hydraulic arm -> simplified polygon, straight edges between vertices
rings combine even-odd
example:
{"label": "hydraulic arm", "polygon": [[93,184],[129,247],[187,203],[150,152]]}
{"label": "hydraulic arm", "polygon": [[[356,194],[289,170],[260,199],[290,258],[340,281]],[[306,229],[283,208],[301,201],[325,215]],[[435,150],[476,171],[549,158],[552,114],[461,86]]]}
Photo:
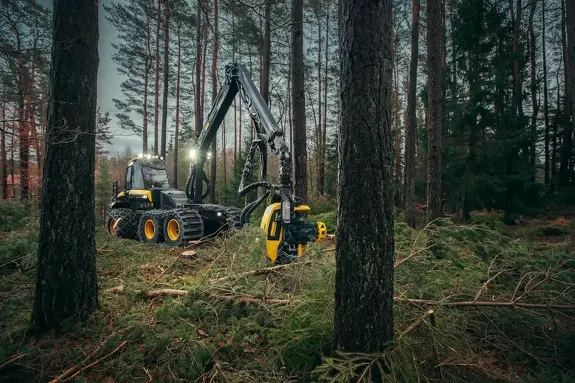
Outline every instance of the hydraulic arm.
{"label": "hydraulic arm", "polygon": [[[208,180],[203,170],[211,142],[215,138],[221,124],[236,95],[239,93],[254,123],[257,137],[252,142],[243,171],[238,191],[239,195],[244,195],[248,192],[259,187],[265,189],[265,193],[259,198],[246,206],[242,212],[242,224],[247,222],[252,211],[274,191],[276,196],[274,200],[282,203],[282,219],[284,224],[289,224],[293,210],[294,202],[292,195],[291,168],[290,152],[283,138],[283,133],[243,65],[235,63],[226,66],[226,81],[218,94],[195,146],[192,150],[193,157],[186,187],[186,193],[189,199],[200,204],[209,191],[202,193],[203,182]],[[278,156],[280,161],[279,172],[279,185],[267,183],[267,164],[268,148],[274,154]],[[259,149],[261,164],[260,181],[245,185],[255,158],[255,152]]]}
{"label": "hydraulic arm", "polygon": [[[225,67],[226,78],[225,83],[219,92],[195,145],[190,154],[192,158],[186,188],[186,193],[189,200],[199,204],[209,194],[209,189],[204,194],[202,189],[204,181],[209,186],[208,180],[203,169],[211,143],[215,139],[221,123],[238,92],[254,123],[256,136],[251,145],[242,174],[238,192],[242,196],[254,189],[261,188],[265,191],[261,196],[243,208],[240,218],[242,226],[248,222],[250,214],[273,192],[272,205],[268,206],[261,225],[268,235],[268,255],[274,262],[278,256],[283,259],[301,255],[302,246],[309,242],[325,238],[326,232],[324,223],[310,224],[303,219],[309,209],[292,195],[291,164],[290,152],[284,140],[282,132],[244,66],[236,62]],[[279,184],[272,184],[267,181],[267,161],[268,151],[279,157]],[[258,181],[245,185],[256,155],[259,150],[261,169]]]}

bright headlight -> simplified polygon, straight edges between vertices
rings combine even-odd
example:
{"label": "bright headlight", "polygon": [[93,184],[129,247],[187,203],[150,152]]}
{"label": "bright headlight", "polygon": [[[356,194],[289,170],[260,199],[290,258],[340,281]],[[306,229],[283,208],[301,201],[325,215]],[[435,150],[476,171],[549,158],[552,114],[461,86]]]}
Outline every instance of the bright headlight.
{"label": "bright headlight", "polygon": [[207,152],[207,157],[208,161],[210,158],[211,160],[212,154],[211,152]]}
{"label": "bright headlight", "polygon": [[197,154],[197,150],[195,149],[191,149],[189,153],[190,160],[191,158],[192,160],[196,159]]}
{"label": "bright headlight", "polygon": [[144,154],[143,153],[139,153],[138,156],[138,158],[143,158],[144,156]]}

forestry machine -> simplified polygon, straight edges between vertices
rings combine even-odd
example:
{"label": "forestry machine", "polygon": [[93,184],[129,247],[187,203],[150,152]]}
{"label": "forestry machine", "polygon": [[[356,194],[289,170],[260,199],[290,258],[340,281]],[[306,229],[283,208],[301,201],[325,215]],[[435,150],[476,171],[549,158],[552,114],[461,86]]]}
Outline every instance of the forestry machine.
{"label": "forestry machine", "polygon": [[[226,66],[226,81],[217,96],[206,122],[190,152],[190,165],[185,191],[175,190],[170,184],[162,157],[141,154],[130,161],[126,170],[125,190],[119,193],[117,181],[113,186],[114,200],[111,204],[106,225],[108,234],[121,237],[138,238],[144,242],[157,243],[164,242],[169,245],[179,245],[231,228],[242,227],[249,223],[249,216],[261,203],[271,195],[271,203],[265,210],[259,226],[266,233],[266,256],[272,264],[283,264],[297,259],[309,243],[325,239],[327,235],[326,225],[321,222],[309,222],[308,216],[311,209],[292,193],[290,152],[284,140],[282,132],[244,66],[235,62]],[[209,194],[209,180],[204,171],[205,160],[211,158],[210,147],[212,140],[216,139],[218,130],[237,93],[239,93],[254,123],[256,134],[248,153],[238,191],[239,195],[243,196],[250,191],[261,188],[264,192],[254,201],[249,203],[243,209],[204,203],[203,199]],[[279,185],[267,182],[267,166],[268,146],[273,154],[279,156]],[[260,176],[257,182],[246,185],[257,149],[260,154]],[[204,181],[208,185],[204,194],[203,189]]]}

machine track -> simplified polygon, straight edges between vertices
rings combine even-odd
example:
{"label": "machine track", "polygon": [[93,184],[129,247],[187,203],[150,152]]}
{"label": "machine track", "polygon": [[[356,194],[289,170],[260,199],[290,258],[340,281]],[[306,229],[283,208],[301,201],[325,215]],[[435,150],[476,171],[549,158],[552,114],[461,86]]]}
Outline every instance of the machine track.
{"label": "machine track", "polygon": [[179,208],[166,211],[163,224],[165,243],[169,245],[182,245],[187,243],[188,241],[195,240],[202,238],[204,234],[204,227],[203,220],[199,213],[195,210],[183,208]]}

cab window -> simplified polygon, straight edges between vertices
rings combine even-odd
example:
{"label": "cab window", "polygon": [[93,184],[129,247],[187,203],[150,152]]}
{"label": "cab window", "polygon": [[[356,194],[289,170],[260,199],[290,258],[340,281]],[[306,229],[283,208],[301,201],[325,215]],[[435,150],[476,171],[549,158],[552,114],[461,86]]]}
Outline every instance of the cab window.
{"label": "cab window", "polygon": [[133,178],[133,166],[129,166],[126,170],[125,188],[126,190],[130,190],[132,188]]}

